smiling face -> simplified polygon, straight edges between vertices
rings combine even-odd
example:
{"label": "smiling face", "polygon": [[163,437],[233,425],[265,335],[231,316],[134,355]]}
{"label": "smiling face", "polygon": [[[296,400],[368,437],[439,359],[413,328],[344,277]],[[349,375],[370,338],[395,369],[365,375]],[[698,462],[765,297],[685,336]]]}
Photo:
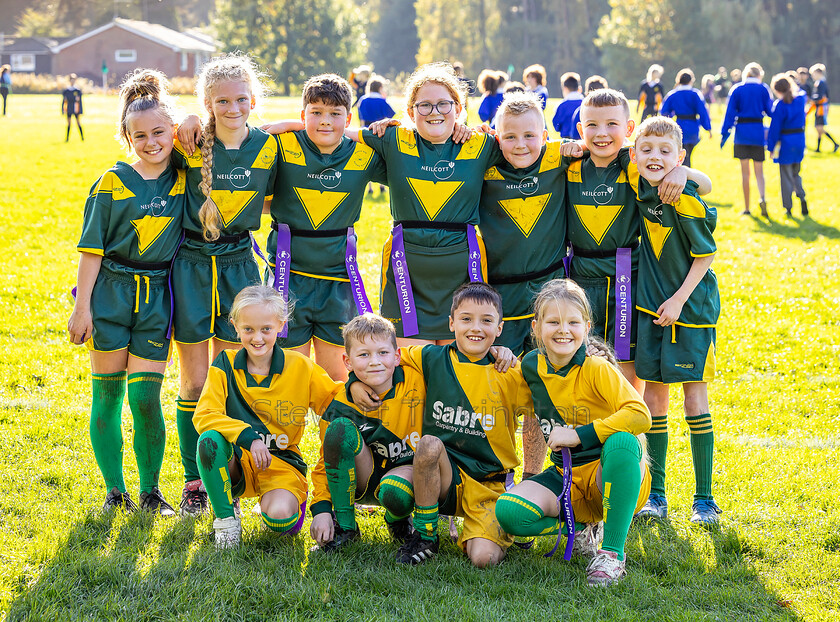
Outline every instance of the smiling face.
{"label": "smiling face", "polygon": [[638,137],[634,148],[630,149],[631,160],[636,163],[640,175],[654,186],[658,185],[669,172],[681,164],[685,156],[685,149],[680,149],[675,139],[670,136],[662,136],[649,135]]}
{"label": "smiling face", "polygon": [[237,132],[245,126],[251,111],[256,106],[256,100],[251,91],[249,84],[243,81],[221,81],[213,87],[211,95],[205,102],[206,109],[212,113],[216,120],[216,128],[232,132]]}
{"label": "smiling face", "polygon": [[555,368],[560,368],[568,364],[581,346],[589,331],[591,323],[585,320],[583,313],[577,306],[566,300],[559,300],[548,302],[545,311],[541,316],[539,324],[534,320],[531,324],[535,334],[544,346],[547,357]]}
{"label": "smiling face", "polygon": [[351,115],[343,105],[336,106],[319,101],[315,101],[307,104],[301,112],[301,119],[304,123],[307,135],[319,149],[321,153],[332,153],[341,142],[344,132],[351,120]]}
{"label": "smiling face", "polygon": [[[451,137],[457,117],[461,114],[462,107],[447,87],[442,84],[434,82],[427,82],[417,89],[414,105],[408,107],[407,111],[421,137],[435,144],[440,144],[445,142]],[[442,115],[437,108],[433,109],[429,115],[423,116],[417,112],[416,105],[423,103],[436,104],[452,101],[456,102],[448,113]]]}
{"label": "smiling face", "polygon": [[534,109],[529,111],[519,115],[507,113],[500,116],[497,122],[497,133],[502,152],[507,162],[519,170],[529,167],[537,161],[548,136],[542,115]]}
{"label": "smiling face", "polygon": [[266,361],[266,357],[271,358],[278,334],[285,324],[277,318],[276,313],[271,307],[266,305],[253,304],[242,308],[239,312],[234,327],[243,347],[247,352],[249,360],[256,363]]}
{"label": "smiling face", "polygon": [[144,176],[157,176],[166,169],[173,146],[173,126],[169,119],[162,114],[156,109],[149,109],[129,114],[126,120],[127,136],[131,146],[139,159],[134,168]]}
{"label": "smiling face", "polygon": [[393,374],[401,359],[400,350],[394,347],[391,337],[382,336],[369,336],[358,341],[354,340],[350,346],[349,353],[344,353],[342,357],[347,370],[354,372],[358,379],[366,384],[380,395],[388,391],[393,385]]}
{"label": "smiling face", "polygon": [[455,342],[459,351],[470,358],[476,360],[483,358],[488,352],[494,341],[502,333],[502,322],[496,306],[488,302],[480,302],[469,299],[464,299],[449,318],[449,329],[455,333]]}
{"label": "smiling face", "polygon": [[590,152],[590,156],[594,164],[599,167],[605,167],[614,160],[625,141],[632,133],[635,126],[634,121],[629,118],[622,105],[597,107],[587,105],[581,107],[578,130]]}

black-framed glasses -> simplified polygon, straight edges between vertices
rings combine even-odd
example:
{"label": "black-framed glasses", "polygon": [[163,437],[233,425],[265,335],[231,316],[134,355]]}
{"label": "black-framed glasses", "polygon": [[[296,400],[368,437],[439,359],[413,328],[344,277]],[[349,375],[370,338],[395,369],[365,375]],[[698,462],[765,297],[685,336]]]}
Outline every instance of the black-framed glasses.
{"label": "black-framed glasses", "polygon": [[455,101],[451,100],[442,100],[434,104],[427,102],[422,102],[414,105],[414,107],[420,115],[427,116],[431,114],[433,110],[437,110],[438,113],[445,115],[449,113],[453,108]]}

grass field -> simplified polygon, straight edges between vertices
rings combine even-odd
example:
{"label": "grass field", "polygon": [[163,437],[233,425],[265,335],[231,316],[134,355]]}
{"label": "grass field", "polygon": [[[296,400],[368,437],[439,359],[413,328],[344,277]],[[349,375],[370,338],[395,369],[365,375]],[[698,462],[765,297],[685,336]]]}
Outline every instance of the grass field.
{"label": "grass field", "polygon": [[[211,520],[155,520],[143,514],[104,516],[97,514],[105,494],[88,439],[90,372],[86,351],[68,344],[66,335],[84,198],[97,176],[123,155],[113,139],[116,97],[85,96],[85,143],[74,132],[66,145],[58,96],[10,96],[8,117],[0,117],[0,216],[4,251],[0,260],[0,437],[5,448],[0,456],[0,609],[8,620],[441,620],[837,620],[840,594],[840,319],[840,210],[834,189],[840,170],[840,155],[807,153],[802,172],[813,217],[785,219],[780,205],[777,166],[766,165],[770,220],[741,217],[740,173],[730,144],[721,152],[718,139],[704,139],[693,155],[694,165],[711,175],[715,188],[708,201],[718,209],[716,272],[719,278],[723,310],[718,332],[718,375],[710,390],[716,437],[715,496],[724,511],[720,530],[708,532],[688,523],[694,481],[679,393],[672,393],[668,489],[672,518],[658,525],[633,525],[628,540],[628,579],[607,591],[586,588],[583,562],[541,557],[553,544],[544,538],[532,551],[513,550],[499,568],[477,571],[448,543],[437,559],[418,568],[396,567],[394,551],[378,515],[362,519],[363,542],[340,556],[327,558],[309,552],[308,528],[294,540],[272,538],[246,511],[242,548],[217,554],[210,539]],[[374,299],[378,280],[378,254],[390,223],[386,198],[377,196],[365,206],[359,232],[362,270]],[[168,368],[164,385],[164,409],[169,430],[161,488],[174,505],[180,499],[181,473],[174,422],[178,364]],[[138,483],[130,443],[131,416],[124,410],[127,484],[135,492]],[[263,119],[296,114],[296,101],[273,99]],[[312,464],[316,450],[316,428],[309,426],[304,451]],[[713,124],[718,130],[723,112],[713,109]],[[808,128],[808,145],[816,145],[812,128]]]}

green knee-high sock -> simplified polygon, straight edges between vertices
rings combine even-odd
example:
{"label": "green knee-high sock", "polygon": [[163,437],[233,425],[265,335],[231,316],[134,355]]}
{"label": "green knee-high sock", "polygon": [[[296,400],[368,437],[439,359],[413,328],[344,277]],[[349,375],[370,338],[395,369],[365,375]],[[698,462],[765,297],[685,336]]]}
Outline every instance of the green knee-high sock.
{"label": "green knee-high sock", "polygon": [[626,432],[619,432],[610,436],[605,443],[601,455],[603,494],[602,500],[603,504],[604,534],[602,549],[618,553],[619,559],[624,559],[624,546],[638,500],[642,478],[640,464],[642,454],[641,445],[636,437]]}
{"label": "green knee-high sock", "polygon": [[690,434],[690,441],[695,477],[696,490],[694,496],[694,500],[707,499],[713,499],[711,490],[714,443],[714,438],[711,415],[707,413],[696,416],[686,416],[686,420],[689,426]]}
{"label": "green knee-high sock", "polygon": [[438,503],[431,506],[422,506],[416,505],[413,517],[413,524],[414,528],[424,540],[434,540],[437,536],[438,526],[439,510]]}
{"label": "green knee-high sock", "polygon": [[199,479],[200,475],[196,462],[196,452],[199,435],[195,428],[192,420],[198,400],[186,400],[179,397],[176,401],[176,426],[178,431],[181,460],[184,470],[185,482],[190,482]]}
{"label": "green knee-high sock", "polygon": [[323,444],[324,460],[328,486],[337,523],[342,529],[353,530],[357,528],[355,517],[355,501],[356,485],[355,458],[361,451],[364,446],[362,438],[356,425],[349,419],[341,417],[330,423],[325,433]]}
{"label": "green knee-high sock", "polygon": [[300,513],[296,512],[293,516],[285,519],[277,519],[270,517],[264,513],[260,513],[264,523],[270,530],[279,533],[286,533],[294,527],[300,517]]}
{"label": "green knee-high sock", "polygon": [[514,536],[528,536],[557,535],[560,527],[559,517],[546,517],[539,506],[524,498],[510,493],[503,493],[497,500],[495,508],[496,518],[504,531]]}
{"label": "green knee-high sock", "polygon": [[379,487],[377,491],[377,498],[379,502],[385,509],[385,518],[386,522],[391,523],[404,518],[410,515],[414,508],[414,494],[412,484],[403,478],[392,474],[388,474],[381,478]]}
{"label": "green knee-high sock", "polygon": [[121,424],[121,412],[126,389],[126,371],[109,374],[92,374],[92,396],[90,430],[91,443],[96,460],[108,491],[116,488],[121,492],[125,492],[126,488],[123,476],[123,442]]}
{"label": "green knee-high sock", "polygon": [[198,469],[212,508],[217,518],[229,518],[234,516],[232,485],[228,464],[233,452],[233,446],[218,431],[210,430],[201,435],[198,441]]}
{"label": "green knee-high sock", "polygon": [[665,496],[665,470],[668,445],[668,434],[667,415],[660,417],[653,417],[651,428],[646,434],[648,451],[650,458],[650,468],[652,479],[651,488],[651,492]]}
{"label": "green knee-high sock", "polygon": [[163,377],[162,373],[145,372],[128,375],[128,399],[133,418],[133,447],[138,466],[141,493],[150,491],[158,485],[164,454],[166,434],[165,425],[162,412],[160,396]]}

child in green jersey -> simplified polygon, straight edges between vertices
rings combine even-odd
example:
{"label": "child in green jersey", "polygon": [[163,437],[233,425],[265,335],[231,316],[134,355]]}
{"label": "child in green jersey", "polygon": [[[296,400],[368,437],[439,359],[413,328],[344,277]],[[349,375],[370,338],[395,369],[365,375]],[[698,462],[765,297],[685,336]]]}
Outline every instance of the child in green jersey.
{"label": "child in green jersey", "polygon": [[140,508],[165,516],[175,515],[157,487],[166,443],[160,396],[163,374],[170,351],[171,300],[168,282],[171,262],[179,244],[185,207],[184,175],[169,165],[174,136],[173,110],[168,100],[168,81],[159,71],[139,70],[128,77],[120,90],[121,114],[118,136],[139,158],[130,165],[120,161],[95,183],[85,206],[83,233],[77,249],[81,252],[74,309],[68,323],[71,343],[88,345],[91,360],[93,392],[90,431],[94,455],[108,490],[103,509],[136,509],[123,478],[123,440],[121,428],[121,412],[126,389],[133,420],[133,445],[140,477]]}
{"label": "child in green jersey", "polygon": [[355,518],[354,501],[377,504],[386,508],[385,517],[387,528],[396,541],[404,542],[411,533],[409,517],[414,506],[412,462],[416,445],[420,437],[425,393],[424,378],[417,370],[401,365],[401,354],[396,343],[396,334],[392,323],[378,315],[367,313],[354,318],[342,329],[345,345],[344,363],[353,376],[370,387],[381,399],[377,409],[366,413],[342,390],[322,415],[320,425],[322,443],[320,460],[314,469],[311,535],[324,551],[331,552],[358,538],[360,534]]}
{"label": "child in green jersey", "polygon": [[643,346],[637,350],[636,371],[645,382],[644,397],[654,419],[648,437],[653,477],[650,498],[638,515],[660,518],[668,516],[664,482],[668,439],[667,416],[670,384],[683,384],[685,417],[689,427],[696,486],[691,522],[707,525],[717,524],[720,511],[711,494],[714,440],[707,388],[715,372],[716,323],[720,312],[720,301],[716,277],[710,268],[716,249],[713,235],[717,212],[703,203],[697,195],[694,184],[689,184],[680,198],[671,205],[661,202],[656,190],[663,178],[681,162],[684,156],[681,131],[675,121],[661,117],[651,117],[641,125],[631,154],[640,176],[635,187],[642,224],[642,244],[639,268],[639,290],[635,301],[639,314],[638,339]]}
{"label": "child in green jersey", "polygon": [[196,516],[207,510],[207,495],[202,486],[196,463],[197,434],[192,422],[198,398],[207,377],[211,352],[214,359],[222,350],[241,348],[240,340],[227,318],[234,298],[243,288],[260,282],[260,273],[253,254],[251,232],[259,229],[264,203],[271,198],[276,170],[277,140],[264,131],[246,125],[250,114],[262,98],[263,87],[254,64],[248,56],[233,54],[218,58],[204,65],[197,81],[197,96],[209,116],[202,134],[200,152],[194,152],[190,143],[197,121],[181,123],[174,159],[178,166],[186,169],[188,210],[184,226],[185,239],[173,264],[173,290],[175,302],[174,332],[180,365],[180,386],[176,415],[185,483],[181,503],[181,514]]}

